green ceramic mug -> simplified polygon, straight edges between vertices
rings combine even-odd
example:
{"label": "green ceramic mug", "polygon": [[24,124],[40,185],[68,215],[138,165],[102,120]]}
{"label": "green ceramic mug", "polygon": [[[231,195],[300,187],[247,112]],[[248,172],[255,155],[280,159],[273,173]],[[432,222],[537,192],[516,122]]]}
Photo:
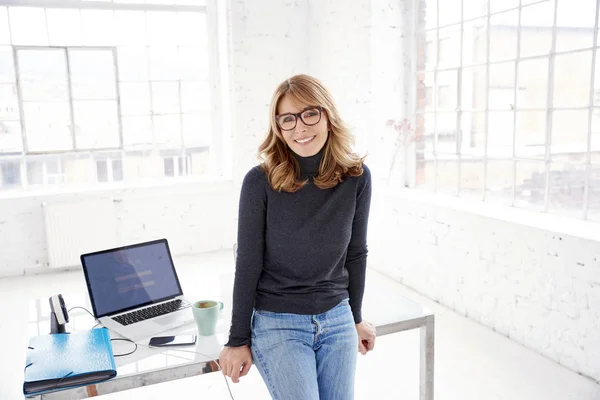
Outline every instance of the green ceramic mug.
{"label": "green ceramic mug", "polygon": [[192,308],[195,321],[198,329],[198,333],[202,336],[210,336],[215,334],[216,326],[220,311],[224,308],[224,304],[221,302],[210,300],[203,300],[193,303]]}

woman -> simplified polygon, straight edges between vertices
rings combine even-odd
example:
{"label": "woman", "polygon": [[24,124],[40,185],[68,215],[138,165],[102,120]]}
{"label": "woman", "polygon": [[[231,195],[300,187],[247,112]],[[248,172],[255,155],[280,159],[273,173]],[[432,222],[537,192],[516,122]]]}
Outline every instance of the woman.
{"label": "woman", "polygon": [[357,350],[364,354],[374,348],[375,328],[361,318],[361,306],[364,289],[367,249],[366,241],[371,192],[370,172],[361,158],[351,152],[352,137],[339,115],[331,95],[318,80],[306,75],[297,75],[280,84],[272,97],[270,129],[266,138],[259,148],[263,163],[247,172],[242,185],[239,208],[238,245],[233,298],[233,310],[228,342],[220,354],[222,371],[235,382],[249,372],[253,359],[273,399],[312,400],[344,400],[353,398]]}

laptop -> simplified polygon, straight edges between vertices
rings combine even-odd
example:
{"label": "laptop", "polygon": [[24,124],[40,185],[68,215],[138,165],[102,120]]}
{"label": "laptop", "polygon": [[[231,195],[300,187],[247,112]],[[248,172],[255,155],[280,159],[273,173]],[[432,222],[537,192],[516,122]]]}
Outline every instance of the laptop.
{"label": "laptop", "polygon": [[105,327],[116,332],[124,337],[135,341],[157,335],[158,333],[174,329],[194,321],[190,302],[184,297],[174,265],[167,240],[162,239],[80,255],[94,316]]}

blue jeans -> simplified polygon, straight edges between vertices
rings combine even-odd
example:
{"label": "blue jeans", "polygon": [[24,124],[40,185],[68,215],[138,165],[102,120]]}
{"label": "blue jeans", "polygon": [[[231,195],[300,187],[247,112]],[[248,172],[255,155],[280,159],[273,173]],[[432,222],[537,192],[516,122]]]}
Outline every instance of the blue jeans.
{"label": "blue jeans", "polygon": [[354,381],[358,349],[358,338],[351,309],[347,299],[327,312],[315,315],[305,315],[286,313],[276,313],[255,309],[252,320],[252,341],[251,348],[254,362],[274,400],[352,400],[354,396]]}

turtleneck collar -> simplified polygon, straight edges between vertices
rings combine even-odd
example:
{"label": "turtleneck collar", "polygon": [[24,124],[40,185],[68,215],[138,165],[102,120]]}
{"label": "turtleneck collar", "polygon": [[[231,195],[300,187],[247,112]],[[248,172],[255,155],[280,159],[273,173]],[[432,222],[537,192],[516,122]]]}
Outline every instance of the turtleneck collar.
{"label": "turtleneck collar", "polygon": [[293,154],[297,161],[299,162],[301,175],[303,177],[310,176],[314,176],[317,174],[319,167],[323,154],[325,145],[317,154],[307,157],[303,157],[299,155],[292,151]]}

